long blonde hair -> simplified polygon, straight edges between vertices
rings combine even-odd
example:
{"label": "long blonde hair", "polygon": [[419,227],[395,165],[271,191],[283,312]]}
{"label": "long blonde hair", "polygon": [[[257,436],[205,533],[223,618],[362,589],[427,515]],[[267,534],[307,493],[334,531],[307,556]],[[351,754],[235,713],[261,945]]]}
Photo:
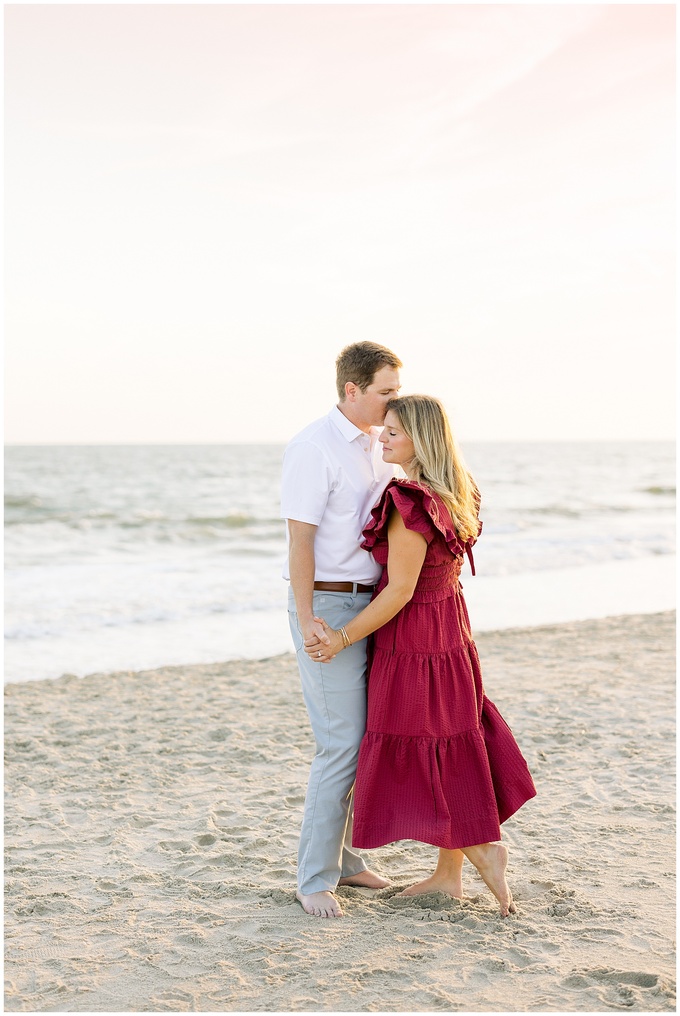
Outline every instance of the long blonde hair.
{"label": "long blonde hair", "polygon": [[408,438],[413,442],[415,453],[411,466],[417,481],[429,487],[442,499],[448,510],[459,537],[464,541],[477,538],[479,527],[478,520],[479,494],[477,487],[465,464],[452,434],[445,411],[440,401],[435,397],[415,394],[403,396],[389,401],[386,409],[394,412]]}

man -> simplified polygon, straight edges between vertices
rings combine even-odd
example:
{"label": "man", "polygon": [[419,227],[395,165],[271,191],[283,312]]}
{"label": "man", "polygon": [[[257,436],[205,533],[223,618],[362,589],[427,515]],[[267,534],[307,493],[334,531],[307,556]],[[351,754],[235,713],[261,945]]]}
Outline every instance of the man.
{"label": "man", "polygon": [[333,892],[338,884],[382,888],[389,883],[367,869],[362,857],[352,847],[352,794],[359,748],[366,726],[366,639],[350,647],[327,664],[315,663],[303,650],[303,640],[315,636],[327,644],[329,640],[315,617],[321,615],[334,629],[345,625],[368,604],[381,570],[370,554],[361,549],[361,534],[370,517],[370,511],[393,475],[393,467],[383,462],[378,438],[385,416],[387,402],[398,394],[400,360],[387,348],[369,341],[346,346],[335,363],[339,402],[327,416],[309,425],[290,442],[284,454],[281,515],[288,523],[289,558],[283,577],[290,580],[289,621],[298,659],[303,693],[316,743],[316,753],[311,767],[298,852],[298,898],[307,914],[326,918],[343,916]]}

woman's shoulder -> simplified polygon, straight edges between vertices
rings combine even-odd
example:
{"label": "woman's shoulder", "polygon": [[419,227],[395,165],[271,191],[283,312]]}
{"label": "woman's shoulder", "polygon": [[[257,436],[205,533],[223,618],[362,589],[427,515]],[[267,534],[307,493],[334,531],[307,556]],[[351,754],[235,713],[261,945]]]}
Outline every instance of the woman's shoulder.
{"label": "woman's shoulder", "polygon": [[388,510],[394,507],[401,512],[410,508],[424,507],[432,493],[421,483],[404,478],[394,477],[388,483],[376,508],[382,506]]}
{"label": "woman's shoulder", "polygon": [[422,484],[417,481],[410,480],[406,478],[397,477],[393,477],[387,485],[383,493],[383,497],[394,496],[396,493],[397,499],[402,492],[411,500],[417,500],[421,499],[427,488]]}
{"label": "woman's shoulder", "polygon": [[422,507],[422,489],[420,485],[406,479],[395,477],[389,481],[378,501],[372,509],[370,518],[363,532],[364,539],[363,548],[370,550],[379,540],[387,538],[387,524],[391,512],[396,509],[402,517],[407,527],[426,534],[428,527],[427,514]]}
{"label": "woman's shoulder", "polygon": [[364,547],[369,550],[379,538],[386,536],[388,518],[392,510],[396,509],[402,517],[407,528],[422,533],[429,542],[438,534],[443,537],[452,553],[457,554],[463,553],[464,545],[459,539],[454,528],[449,511],[440,497],[427,486],[417,481],[396,477],[388,483],[381,498],[372,511],[370,520],[364,531]]}

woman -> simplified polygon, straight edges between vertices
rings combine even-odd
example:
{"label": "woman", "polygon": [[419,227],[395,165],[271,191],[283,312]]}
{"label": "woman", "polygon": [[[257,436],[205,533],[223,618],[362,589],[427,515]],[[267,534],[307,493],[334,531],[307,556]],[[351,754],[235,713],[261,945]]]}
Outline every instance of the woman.
{"label": "woman", "polygon": [[367,729],[360,749],[355,792],[353,846],[371,849],[399,839],[413,839],[439,846],[438,866],[429,878],[405,890],[402,896],[441,891],[461,899],[463,857],[470,859],[498,901],[503,918],[516,910],[506,879],[508,849],[500,842],[500,824],[536,793],[533,781],[509,728],[484,694],[479,663],[459,580],[464,554],[468,555],[474,573],[471,547],[482,529],[478,518],[479,494],[457,451],[442,404],[430,396],[412,395],[390,401],[381,438],[384,460],[401,466],[408,478],[392,480],[372,513],[363,545],[384,568],[372,602],[345,627],[335,631],[323,623],[331,645],[312,639],[305,642],[305,652],[326,663],[349,645],[375,632],[369,656]]}

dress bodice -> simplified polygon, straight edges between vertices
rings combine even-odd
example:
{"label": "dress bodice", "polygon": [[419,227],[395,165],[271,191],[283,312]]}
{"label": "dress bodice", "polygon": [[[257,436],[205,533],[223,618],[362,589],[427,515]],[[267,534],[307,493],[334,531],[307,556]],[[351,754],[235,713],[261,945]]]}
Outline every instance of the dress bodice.
{"label": "dress bodice", "polygon": [[364,540],[362,546],[373,553],[374,558],[384,568],[376,591],[380,591],[388,582],[386,567],[388,558],[387,522],[393,508],[399,511],[407,528],[422,534],[428,542],[425,558],[413,596],[414,601],[434,601],[448,595],[459,583],[464,553],[468,555],[474,572],[471,548],[474,541],[462,541],[452,524],[450,516],[441,498],[426,487],[413,481],[395,479],[390,482],[377,505],[372,510],[371,519],[363,532]]}

